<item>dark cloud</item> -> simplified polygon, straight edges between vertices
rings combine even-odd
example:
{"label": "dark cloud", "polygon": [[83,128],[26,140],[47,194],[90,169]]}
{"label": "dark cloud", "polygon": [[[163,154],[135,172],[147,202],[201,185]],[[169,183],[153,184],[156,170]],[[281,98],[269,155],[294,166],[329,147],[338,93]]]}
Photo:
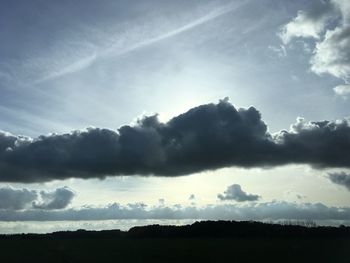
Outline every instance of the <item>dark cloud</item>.
{"label": "dark cloud", "polygon": [[272,202],[242,205],[225,204],[217,205],[208,205],[203,207],[175,205],[171,206],[160,205],[156,206],[148,206],[142,203],[122,205],[116,203],[103,207],[84,207],[77,209],[53,210],[35,210],[13,211],[0,210],[0,221],[37,221],[86,220],[132,219],[195,219],[226,220],[325,220],[349,220],[350,216],[350,207],[330,207],[320,203],[310,204],[312,203],[303,203],[299,204],[286,202],[272,201]]}
{"label": "dark cloud", "polygon": [[309,122],[305,122],[303,119],[299,118],[296,124],[292,125],[290,132],[281,131],[275,138],[278,146],[281,150],[280,160],[287,163],[289,162],[310,164],[317,168],[332,167],[350,167],[350,126],[347,120],[333,122],[329,121]]}
{"label": "dark cloud", "polygon": [[329,178],[333,183],[341,185],[345,187],[350,191],[350,174],[343,172],[339,172],[341,173],[329,173]]}
{"label": "dark cloud", "polygon": [[74,196],[74,192],[66,187],[59,188],[52,192],[42,191],[23,189],[16,189],[9,187],[0,188],[0,209],[4,209],[7,213],[12,210],[37,209],[47,210],[56,209],[61,209],[65,208],[69,205],[72,200]]}
{"label": "dark cloud", "polygon": [[61,187],[63,188],[59,188],[52,192],[41,191],[40,194],[42,201],[39,203],[33,203],[33,207],[39,209],[51,210],[54,209],[62,209],[67,207],[71,202],[75,195],[73,191],[66,187]]}
{"label": "dark cloud", "polygon": [[325,167],[350,167],[350,128],[347,120],[333,122],[325,121],[307,123],[300,119],[289,131],[285,131],[272,135],[268,133],[266,124],[262,121],[260,112],[253,107],[246,109],[237,109],[225,99],[216,104],[207,104],[196,107],[164,123],[159,122],[157,115],[142,118],[133,126],[123,126],[116,131],[106,129],[92,128],[82,131],[75,131],[70,134],[41,136],[33,140],[26,137],[18,137],[0,132],[0,181],[15,182],[24,182],[47,181],[74,177],[83,178],[103,177],[111,175],[143,175],[176,176],[231,166],[250,167],[272,166],[296,163],[307,164],[320,168]]}
{"label": "dark cloud", "polygon": [[27,208],[31,206],[33,201],[34,201],[38,198],[37,193],[36,191],[25,189],[15,189],[8,187],[4,187],[6,188],[0,188],[0,209],[20,210],[23,209]]}
{"label": "dark cloud", "polygon": [[260,197],[259,195],[251,194],[249,194],[245,192],[241,189],[241,186],[237,184],[233,184],[233,185],[228,186],[226,191],[224,191],[224,194],[218,194],[218,198],[223,201],[226,200],[234,200],[238,202],[251,201],[257,201]]}

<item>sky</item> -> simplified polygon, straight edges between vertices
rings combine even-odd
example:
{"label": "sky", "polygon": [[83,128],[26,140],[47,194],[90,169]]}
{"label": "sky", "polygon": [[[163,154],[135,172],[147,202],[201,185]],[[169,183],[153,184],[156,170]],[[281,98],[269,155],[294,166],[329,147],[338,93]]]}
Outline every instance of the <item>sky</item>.
{"label": "sky", "polygon": [[[75,221],[104,220],[106,228],[111,226],[111,220],[153,220],[226,219],[235,220],[310,220],[350,224],[350,3],[345,0],[262,0],[195,0],[163,1],[159,0],[133,1],[115,0],[87,1],[20,1],[0,0],[0,232],[21,232],[25,222],[45,222],[51,231],[63,229],[59,222]],[[38,227],[33,224],[26,231],[38,231]]]}

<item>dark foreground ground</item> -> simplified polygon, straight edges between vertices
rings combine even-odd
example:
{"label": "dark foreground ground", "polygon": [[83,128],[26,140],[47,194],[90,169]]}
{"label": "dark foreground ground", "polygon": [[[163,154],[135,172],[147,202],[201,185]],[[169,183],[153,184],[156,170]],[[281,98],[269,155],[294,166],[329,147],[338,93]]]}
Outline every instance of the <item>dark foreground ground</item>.
{"label": "dark foreground ground", "polygon": [[154,226],[133,228],[127,232],[117,231],[110,231],[94,232],[88,231],[62,232],[45,235],[22,235],[0,236],[0,262],[152,262],[336,262],[350,262],[350,228],[346,227],[340,228],[310,228],[291,226],[276,226],[258,223],[216,222],[204,222],[184,227],[174,227]]}

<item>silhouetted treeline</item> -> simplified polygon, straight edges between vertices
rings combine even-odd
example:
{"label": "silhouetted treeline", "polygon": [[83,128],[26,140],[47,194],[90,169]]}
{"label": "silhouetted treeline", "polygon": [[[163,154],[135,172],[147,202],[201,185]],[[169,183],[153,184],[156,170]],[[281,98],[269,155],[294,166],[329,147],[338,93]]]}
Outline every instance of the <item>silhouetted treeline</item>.
{"label": "silhouetted treeline", "polygon": [[205,221],[201,222],[197,222],[191,225],[179,226],[170,226],[152,225],[148,226],[131,228],[128,232],[128,236],[133,237],[350,237],[350,227],[308,227],[296,225],[290,225],[272,224],[250,221],[239,222],[233,221]]}
{"label": "silhouetted treeline", "polygon": [[63,231],[46,234],[24,234],[0,235],[0,239],[54,239],[59,238],[63,239],[82,238],[122,238],[126,237],[131,238],[192,238],[205,237],[212,238],[219,237],[217,238],[242,237],[315,237],[350,237],[350,227],[343,226],[337,227],[323,226],[309,227],[297,225],[289,225],[265,223],[252,221],[201,221],[188,225],[181,226],[161,225],[154,225],[133,227],[128,231],[115,230],[89,231],[81,229],[76,231]]}

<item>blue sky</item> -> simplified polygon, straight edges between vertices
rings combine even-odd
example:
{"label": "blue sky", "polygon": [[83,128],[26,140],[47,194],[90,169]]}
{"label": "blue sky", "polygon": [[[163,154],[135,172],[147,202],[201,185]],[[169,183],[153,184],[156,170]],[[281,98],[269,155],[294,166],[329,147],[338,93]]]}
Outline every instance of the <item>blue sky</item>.
{"label": "blue sky", "polygon": [[[2,43],[0,49],[2,60],[0,65],[1,79],[1,128],[16,134],[35,136],[52,132],[64,132],[89,126],[116,128],[131,121],[144,112],[164,114],[164,118],[169,118],[194,106],[214,101],[229,96],[233,104],[239,107],[256,106],[263,114],[263,118],[274,131],[286,128],[300,115],[311,120],[342,118],[346,115],[347,102],[335,97],[332,88],[343,82],[329,75],[319,76],[310,71],[309,60],[314,42],[297,39],[281,50],[282,41],[277,35],[281,27],[294,17],[298,10],[310,8],[308,1],[264,1],[260,3],[253,1],[191,1],[171,3],[167,1],[158,1],[128,3],[124,1],[84,2],[47,2],[35,1],[28,4],[14,1],[3,3],[1,22]],[[304,45],[310,45],[310,54],[303,49]],[[176,103],[170,103],[169,98],[176,99]]]}
{"label": "blue sky", "polygon": [[[218,102],[226,97],[238,109],[252,106],[260,112],[270,135],[283,130],[299,133],[298,126],[305,130],[313,128],[306,122],[327,120],[336,123],[349,117],[350,77],[350,5],[344,0],[320,1],[280,1],[276,0],[214,1],[107,1],[10,1],[2,0],[0,11],[0,128],[4,137],[25,135],[29,143],[40,139],[40,135],[63,134],[92,127],[103,128],[114,131],[124,125],[137,125],[137,119],[157,113],[159,121],[164,122],[199,105]],[[124,204],[138,202],[159,206],[159,199],[164,199],[167,205],[193,205],[201,206],[226,204],[237,205],[242,196],[257,195],[262,198],[255,200],[246,200],[245,204],[273,202],[286,202],[296,205],[321,203],[330,207],[347,207],[349,198],[348,181],[348,165],[316,168],[305,163],[288,163],[280,167],[260,167],[246,168],[225,166],[220,169],[200,170],[181,177],[144,176],[137,174],[130,176],[107,174],[107,179],[78,179],[74,177],[52,181],[18,182],[2,179],[0,186],[5,189],[29,189],[35,191],[38,203],[45,207],[51,202],[56,202],[56,191],[67,186],[74,194],[67,204],[67,208],[80,208],[85,205],[104,206],[115,202]],[[241,196],[223,201],[217,198],[235,184],[239,184],[243,192],[227,193]],[[8,178],[6,161],[0,160],[0,178]],[[195,194],[195,203],[188,199],[191,194]],[[349,140],[349,134],[345,134],[344,146]],[[21,208],[30,211],[36,208],[30,206]],[[45,199],[40,191],[51,194]]]}

